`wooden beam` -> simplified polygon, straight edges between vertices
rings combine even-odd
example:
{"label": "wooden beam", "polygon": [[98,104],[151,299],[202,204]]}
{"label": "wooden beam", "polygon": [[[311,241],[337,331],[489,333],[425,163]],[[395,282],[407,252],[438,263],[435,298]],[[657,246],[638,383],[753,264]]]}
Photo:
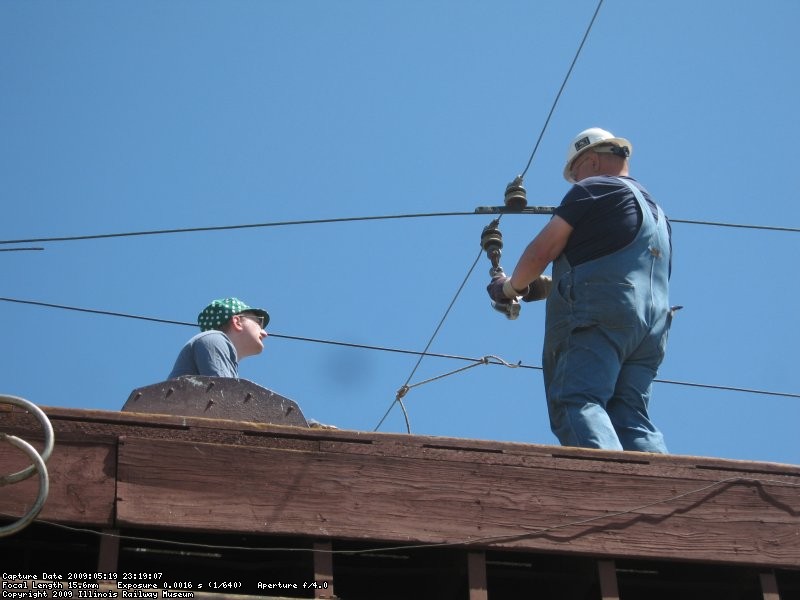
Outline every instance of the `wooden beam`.
{"label": "wooden beam", "polygon": [[103,530],[100,541],[98,563],[98,571],[101,573],[118,573],[118,567],[120,542],[118,530]]}
{"label": "wooden beam", "polygon": [[333,569],[332,546],[331,542],[315,542],[313,555],[314,561],[314,582],[316,585],[314,592],[314,598],[334,598],[334,578]]}
{"label": "wooden beam", "polygon": [[602,600],[619,600],[619,595],[615,561],[611,560],[597,560],[598,576]]}
{"label": "wooden beam", "polygon": [[[469,543],[471,548],[564,553],[598,557],[702,561],[769,568],[800,569],[800,539],[796,535],[798,466],[682,456],[656,455],[500,442],[338,430],[317,430],[181,416],[46,408],[56,434],[56,448],[50,460],[51,492],[40,519],[109,529],[127,524],[139,528],[162,527],[172,531],[235,532],[310,536],[396,543]],[[36,482],[31,479],[6,487],[0,497],[0,515],[22,515],[36,496]],[[2,430],[35,443],[41,435],[41,425],[28,412],[0,407]],[[0,475],[24,468],[15,453],[0,451]],[[117,439],[134,440],[122,445],[117,474]]]}
{"label": "wooden beam", "polygon": [[476,543],[489,538],[492,547],[525,550],[566,552],[613,558],[649,558],[702,561],[795,568],[800,567],[800,537],[796,536],[797,487],[778,483],[774,474],[765,482],[739,481],[735,475],[695,470],[684,476],[681,470],[663,471],[648,464],[612,464],[605,473],[592,464],[583,471],[578,467],[587,460],[575,460],[566,469],[557,461],[546,463],[542,457],[530,468],[522,461],[512,465],[481,462],[484,452],[472,452],[473,461],[464,460],[465,450],[436,449],[433,457],[387,455],[380,445],[326,442],[326,450],[308,451],[156,439],[119,438],[118,527],[166,527],[172,529],[334,537],[408,543]]}
{"label": "wooden beam", "polygon": [[[49,476],[49,493],[38,519],[101,527],[113,527],[116,480],[116,443],[88,443],[59,440],[57,435],[53,451],[46,465]],[[4,487],[0,499],[0,514],[23,516],[36,499],[39,491],[38,477],[34,476]],[[0,454],[0,474],[8,475],[28,466],[26,458],[21,452],[5,451],[12,446],[5,443]],[[23,436],[28,442],[38,446],[36,442]]]}
{"label": "wooden beam", "polygon": [[760,580],[764,600],[780,600],[780,595],[776,577],[773,571],[760,573]]}
{"label": "wooden beam", "polygon": [[468,552],[468,571],[469,593],[469,600],[488,600],[487,580],[485,552]]}

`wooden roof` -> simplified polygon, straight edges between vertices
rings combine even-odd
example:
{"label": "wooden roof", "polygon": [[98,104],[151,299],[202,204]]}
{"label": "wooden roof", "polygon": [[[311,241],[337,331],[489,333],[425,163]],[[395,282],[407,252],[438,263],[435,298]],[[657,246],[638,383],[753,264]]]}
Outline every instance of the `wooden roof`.
{"label": "wooden roof", "polygon": [[[315,544],[348,543],[376,549],[406,547],[455,548],[472,552],[529,552],[613,560],[665,560],[800,571],[800,467],[779,464],[410,435],[302,428],[190,417],[44,407],[54,427],[56,444],[48,465],[51,493],[37,521],[111,531],[155,530],[191,534],[235,534],[303,539]],[[23,515],[37,495],[38,483],[32,478],[2,489],[0,514]],[[42,438],[39,423],[21,409],[0,407],[3,431],[31,441]],[[3,448],[0,454],[0,473],[7,474],[26,466],[25,456]]]}

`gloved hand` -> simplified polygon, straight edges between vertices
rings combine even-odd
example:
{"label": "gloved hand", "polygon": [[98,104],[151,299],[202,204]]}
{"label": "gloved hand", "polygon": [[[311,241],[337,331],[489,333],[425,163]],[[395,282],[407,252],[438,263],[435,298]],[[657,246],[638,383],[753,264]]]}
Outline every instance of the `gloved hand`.
{"label": "gloved hand", "polygon": [[493,278],[487,287],[487,291],[490,297],[494,302],[501,303],[506,303],[530,292],[528,289],[520,291],[515,290],[511,284],[511,278],[506,276],[499,276]]}
{"label": "gloved hand", "polygon": [[552,287],[552,280],[550,276],[542,275],[529,285],[528,291],[522,298],[523,301],[528,302],[543,300],[549,295]]}

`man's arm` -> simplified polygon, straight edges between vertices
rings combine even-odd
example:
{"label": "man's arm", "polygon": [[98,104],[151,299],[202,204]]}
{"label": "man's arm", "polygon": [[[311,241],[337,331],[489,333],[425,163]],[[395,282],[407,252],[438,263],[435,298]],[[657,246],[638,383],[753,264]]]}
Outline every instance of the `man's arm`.
{"label": "man's arm", "polygon": [[574,228],[562,218],[556,215],[550,221],[531,242],[526,248],[520,258],[511,276],[511,285],[518,290],[523,290],[543,273],[547,266],[561,254]]}

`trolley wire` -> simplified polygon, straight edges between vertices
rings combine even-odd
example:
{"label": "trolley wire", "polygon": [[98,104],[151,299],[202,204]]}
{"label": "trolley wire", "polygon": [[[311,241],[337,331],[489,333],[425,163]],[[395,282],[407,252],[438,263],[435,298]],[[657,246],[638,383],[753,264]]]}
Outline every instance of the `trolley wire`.
{"label": "trolley wire", "polygon": [[[372,345],[310,337],[289,335],[269,332],[269,336],[273,338],[375,351],[471,362],[475,365],[484,364],[542,371],[542,367],[537,365],[529,365],[521,362],[511,363],[491,355],[478,358],[454,354],[412,350],[376,345]],[[46,308],[66,310],[97,315],[125,318],[158,323],[193,327],[197,327],[196,323],[133,314],[121,312],[72,306],[61,304],[5,297],[0,297],[0,301]],[[800,399],[800,393],[782,392],[732,386],[700,383],[656,378],[654,382],[672,385],[715,390]],[[418,384],[410,385],[409,388],[443,378],[439,376]]]}
{"label": "trolley wire", "polygon": [[28,238],[9,240],[0,240],[0,245],[28,243],[61,242],[81,241],[118,238],[193,233],[262,228],[353,222],[440,217],[465,216],[476,214],[474,212],[456,211],[449,212],[420,213],[368,216],[345,217],[297,220],[226,225],[162,229],[107,233],[48,237]]}
{"label": "trolley wire", "polygon": [[721,227],[747,229],[780,232],[800,233],[800,228],[793,227],[773,226],[764,225],[742,224],[696,220],[691,220],[675,219],[669,218],[670,223],[676,224],[674,223],[697,225],[714,226]]}
{"label": "trolley wire", "polygon": [[[294,226],[359,222],[466,216],[485,216],[474,211],[451,211],[445,212],[397,214],[282,221],[242,224],[177,228],[63,236],[38,237],[0,240],[0,245],[7,245],[29,243],[52,243],[109,239],[120,238],[239,230],[243,229],[272,228]],[[779,232],[800,233],[800,227],[775,226],[752,224],[669,218],[671,223]],[[0,248],[0,251],[44,250],[44,247],[26,247],[24,248]],[[516,214],[508,211],[502,214]]]}
{"label": "trolley wire", "polygon": [[599,0],[596,9],[580,43],[575,55],[557,93],[538,138],[535,144],[529,159],[520,176],[523,180],[530,167],[554,112],[579,57],[587,39],[592,29],[599,12],[603,4],[603,0]]}

